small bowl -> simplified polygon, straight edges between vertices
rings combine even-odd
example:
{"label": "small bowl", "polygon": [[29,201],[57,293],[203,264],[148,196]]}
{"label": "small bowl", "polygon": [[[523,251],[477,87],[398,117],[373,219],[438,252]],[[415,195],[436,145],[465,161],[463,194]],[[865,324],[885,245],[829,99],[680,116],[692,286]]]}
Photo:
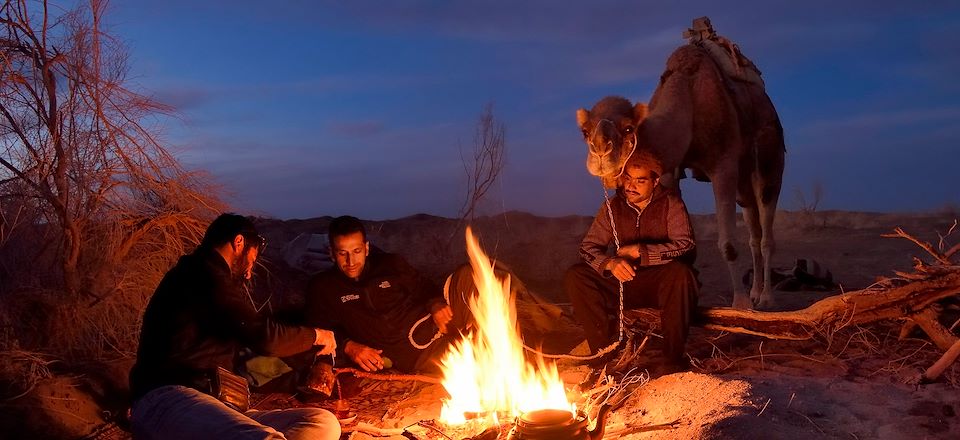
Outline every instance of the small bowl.
{"label": "small bowl", "polygon": [[342,418],[338,418],[339,421],[341,425],[347,425],[351,424],[356,421],[357,415],[357,414],[353,412],[349,412],[347,416]]}

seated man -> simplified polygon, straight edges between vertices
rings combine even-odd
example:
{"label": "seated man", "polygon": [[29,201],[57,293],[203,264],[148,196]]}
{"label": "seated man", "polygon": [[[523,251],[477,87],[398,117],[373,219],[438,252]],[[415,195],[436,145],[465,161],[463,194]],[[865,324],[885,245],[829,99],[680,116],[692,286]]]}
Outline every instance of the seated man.
{"label": "seated man", "polygon": [[182,257],[162,279],[145,310],[136,361],[130,375],[132,395],[131,428],[136,439],[211,439],[215,438],[246,439],[337,439],[340,435],[340,426],[333,413],[316,407],[266,411],[248,410],[246,406],[249,390],[245,381],[235,374],[240,350],[245,347],[261,354],[287,356],[319,346],[321,353],[331,354],[337,346],[333,333],[324,329],[284,325],[259,314],[240,284],[251,277],[252,267],[266,243],[248,218],[233,214],[222,214],[210,224],[199,247],[191,254]]}
{"label": "seated man", "polygon": [[[691,313],[697,303],[698,285],[692,266],[695,256],[695,244],[693,231],[685,205],[677,193],[661,187],[658,180],[663,171],[659,161],[648,152],[637,152],[626,165],[619,182],[617,194],[607,203],[603,203],[579,248],[582,262],[569,268],[565,276],[565,289],[573,305],[575,318],[584,329],[589,347],[594,354],[616,342],[618,322],[609,320],[609,314],[618,315],[619,283],[623,284],[624,309],[655,307],[660,309],[664,340],[665,363],[657,373],[675,372],[685,368],[684,348],[688,333]],[[618,238],[619,247],[612,256],[607,253]],[[599,363],[608,358],[601,357]]]}
{"label": "seated man", "polygon": [[465,299],[475,293],[470,265],[461,266],[451,277],[448,283],[451,304],[445,300],[442,289],[419,273],[398,255],[389,253],[371,253],[363,224],[356,217],[342,216],[333,220],[329,227],[329,237],[334,267],[318,274],[310,280],[306,296],[305,319],[311,325],[327,324],[337,329],[338,345],[349,359],[365,371],[372,372],[391,367],[404,372],[434,372],[438,370],[437,362],[446,350],[447,345],[465,331],[472,317]]}

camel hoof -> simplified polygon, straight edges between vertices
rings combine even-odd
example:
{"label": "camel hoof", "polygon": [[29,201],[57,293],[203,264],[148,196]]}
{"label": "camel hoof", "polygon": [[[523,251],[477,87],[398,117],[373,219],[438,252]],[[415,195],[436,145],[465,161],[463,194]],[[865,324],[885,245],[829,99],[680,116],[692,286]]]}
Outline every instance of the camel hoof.
{"label": "camel hoof", "polygon": [[753,308],[753,302],[750,297],[746,294],[739,294],[735,293],[734,295],[733,308],[740,309],[748,310]]}
{"label": "camel hoof", "polygon": [[766,310],[772,308],[774,304],[770,295],[762,295],[757,298],[752,300],[755,309],[760,310]]}

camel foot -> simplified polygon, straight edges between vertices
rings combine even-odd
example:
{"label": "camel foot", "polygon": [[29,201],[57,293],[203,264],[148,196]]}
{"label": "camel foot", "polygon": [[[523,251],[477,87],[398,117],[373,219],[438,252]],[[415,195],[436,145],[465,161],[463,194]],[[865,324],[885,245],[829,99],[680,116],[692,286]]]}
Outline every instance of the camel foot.
{"label": "camel foot", "polygon": [[751,300],[753,305],[755,309],[760,310],[766,310],[771,308],[775,305],[772,296],[768,292],[755,297],[751,296]]}
{"label": "camel foot", "polygon": [[753,308],[753,302],[750,297],[750,296],[744,293],[734,293],[733,308],[739,309],[743,309],[748,310]]}

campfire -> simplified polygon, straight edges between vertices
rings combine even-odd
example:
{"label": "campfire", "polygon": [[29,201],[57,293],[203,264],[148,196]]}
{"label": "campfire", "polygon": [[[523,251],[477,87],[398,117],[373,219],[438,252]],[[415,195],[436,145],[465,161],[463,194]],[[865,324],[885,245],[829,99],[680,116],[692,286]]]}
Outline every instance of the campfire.
{"label": "campfire", "polygon": [[516,308],[511,294],[509,277],[500,280],[495,274],[493,265],[480,246],[469,227],[466,232],[467,249],[473,270],[473,277],[479,293],[469,304],[477,323],[460,341],[452,345],[441,361],[443,377],[442,384],[450,396],[443,404],[439,420],[448,425],[460,425],[469,422],[480,427],[497,425],[502,421],[510,423],[517,417],[535,410],[561,410],[576,414],[576,408],[567,399],[564,387],[555,364],[538,355],[528,360],[518,328]]}

